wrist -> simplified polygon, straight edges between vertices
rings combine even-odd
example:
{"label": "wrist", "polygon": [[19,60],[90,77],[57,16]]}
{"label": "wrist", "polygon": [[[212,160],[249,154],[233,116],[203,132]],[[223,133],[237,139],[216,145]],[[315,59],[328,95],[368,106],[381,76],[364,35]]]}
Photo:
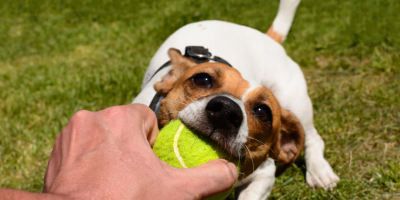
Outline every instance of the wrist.
{"label": "wrist", "polygon": [[0,187],[0,199],[9,200],[18,200],[22,199],[39,200],[45,200],[49,199],[58,200],[65,200],[70,199],[70,198],[60,195],[45,193],[32,193],[18,190],[10,189],[1,189]]}

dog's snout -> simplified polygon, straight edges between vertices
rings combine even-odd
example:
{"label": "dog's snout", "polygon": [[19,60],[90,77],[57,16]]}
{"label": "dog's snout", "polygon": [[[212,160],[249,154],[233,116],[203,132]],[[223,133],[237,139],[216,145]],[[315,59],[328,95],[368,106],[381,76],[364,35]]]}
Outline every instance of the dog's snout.
{"label": "dog's snout", "polygon": [[243,114],[241,109],[238,104],[234,102],[234,101],[227,97],[222,96],[218,96],[210,100],[207,105],[205,109],[206,110],[207,116],[214,129],[220,129],[228,131],[234,131],[239,129],[241,124],[243,120]]}

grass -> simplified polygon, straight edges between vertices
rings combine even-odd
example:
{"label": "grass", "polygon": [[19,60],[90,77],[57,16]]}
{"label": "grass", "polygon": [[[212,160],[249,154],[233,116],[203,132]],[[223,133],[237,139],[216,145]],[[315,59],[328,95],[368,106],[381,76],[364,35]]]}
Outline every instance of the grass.
{"label": "grass", "polygon": [[[219,19],[249,26],[262,31],[267,30],[277,11],[278,1],[255,0],[251,1],[228,0],[224,1],[131,1],[125,0],[115,1],[73,0],[58,2],[47,0],[27,1],[3,0],[0,7],[0,127],[0,187],[18,189],[35,192],[41,192],[44,173],[54,140],[75,111],[85,109],[95,111],[111,106],[130,103],[140,90],[141,81],[151,57],[166,38],[178,28],[188,23],[208,19]],[[309,93],[314,105],[315,124],[326,144],[325,156],[341,179],[335,191],[309,190],[304,179],[304,160],[300,160],[277,180],[270,199],[387,199],[400,198],[400,56],[400,14],[400,2],[396,0],[378,0],[374,1],[340,0],[331,1],[303,0],[299,7],[292,29],[284,45],[289,55],[301,65],[309,86]]]}

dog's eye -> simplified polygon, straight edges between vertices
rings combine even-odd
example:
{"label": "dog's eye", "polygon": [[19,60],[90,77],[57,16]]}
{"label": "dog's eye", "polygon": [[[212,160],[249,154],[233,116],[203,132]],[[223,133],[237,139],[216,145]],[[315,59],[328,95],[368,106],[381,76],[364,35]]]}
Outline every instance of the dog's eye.
{"label": "dog's eye", "polygon": [[212,87],[212,79],[208,74],[204,73],[199,73],[192,77],[192,80],[193,84],[199,87],[203,87],[208,88]]}
{"label": "dog's eye", "polygon": [[266,123],[271,123],[272,121],[272,113],[269,107],[265,105],[261,105],[254,108],[253,111],[254,116],[256,116],[261,122]]}

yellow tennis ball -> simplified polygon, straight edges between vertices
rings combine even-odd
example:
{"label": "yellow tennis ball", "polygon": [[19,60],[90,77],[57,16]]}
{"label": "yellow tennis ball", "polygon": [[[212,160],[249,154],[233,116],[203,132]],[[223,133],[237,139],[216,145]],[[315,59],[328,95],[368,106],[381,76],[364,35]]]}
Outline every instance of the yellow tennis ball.
{"label": "yellow tennis ball", "polygon": [[[233,157],[220,147],[213,141],[203,135],[194,133],[191,129],[187,128],[180,120],[173,120],[161,130],[157,139],[153,147],[153,150],[160,159],[177,168],[188,168],[198,166],[206,163],[214,159],[225,159],[235,163],[239,172],[240,168],[238,160],[232,160]],[[228,191],[206,199],[213,200],[222,200],[227,198],[234,190],[234,186]]]}

